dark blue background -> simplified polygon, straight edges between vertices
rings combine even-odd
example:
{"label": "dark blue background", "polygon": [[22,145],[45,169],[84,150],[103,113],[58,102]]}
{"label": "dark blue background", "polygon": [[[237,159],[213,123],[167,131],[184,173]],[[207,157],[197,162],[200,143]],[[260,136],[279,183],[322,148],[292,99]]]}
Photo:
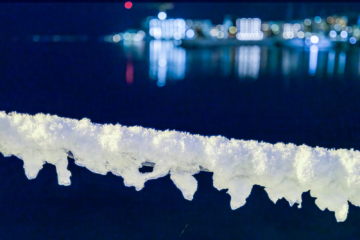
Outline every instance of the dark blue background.
{"label": "dark blue background", "polygon": [[[335,148],[351,148],[360,149],[359,132],[360,83],[359,76],[347,73],[342,77],[310,77],[305,69],[289,77],[283,76],[280,69],[272,74],[262,74],[256,81],[240,80],[233,73],[227,76],[211,71],[210,63],[201,67],[197,60],[188,60],[185,80],[170,82],[160,89],[148,76],[149,66],[148,58],[133,60],[135,72],[133,85],[127,85],[125,79],[126,64],[128,60],[124,51],[119,45],[91,41],[84,43],[33,43],[25,40],[13,42],[5,39],[0,44],[0,110],[34,114],[41,112],[79,119],[86,117],[97,123],[119,123],[130,126],[137,125],[164,130],[171,129],[205,135],[222,135],[229,138],[252,139],[273,143],[280,142]],[[212,174],[203,172],[195,175],[199,185],[193,201],[186,201],[168,176],[147,182],[144,189],[138,192],[133,188],[125,187],[121,178],[112,175],[100,176],[78,166],[69,158],[72,186],[66,187],[57,185],[55,166],[46,164],[35,180],[29,181],[24,174],[23,163],[15,157],[7,158],[0,157],[0,239],[323,239],[359,239],[360,209],[350,204],[349,216],[344,223],[337,223],[333,212],[319,210],[309,192],[303,194],[302,208],[298,209],[296,204],[292,207],[283,199],[274,204],[270,201],[262,187],[255,185],[245,206],[234,211],[230,207],[230,197],[225,190],[219,191],[212,186]],[[203,53],[190,51],[187,56]],[[51,24],[43,28],[52,31]],[[14,28],[21,28],[14,22]]]}

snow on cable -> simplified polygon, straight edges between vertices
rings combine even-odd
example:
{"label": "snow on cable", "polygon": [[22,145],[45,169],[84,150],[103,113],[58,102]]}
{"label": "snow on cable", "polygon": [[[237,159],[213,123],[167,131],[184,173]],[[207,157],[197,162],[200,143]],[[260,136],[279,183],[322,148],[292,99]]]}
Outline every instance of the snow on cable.
{"label": "snow on cable", "polygon": [[[272,144],[263,142],[228,139],[222,136],[203,136],[177,131],[160,131],[138,126],[128,127],[117,124],[96,124],[85,118],[80,120],[59,117],[55,115],[37,114],[33,116],[14,112],[7,114],[0,110],[0,151],[5,157],[13,155],[23,160],[25,172],[28,179],[35,179],[45,162],[55,165],[59,184],[67,186],[71,184],[67,158],[69,154],[74,158],[77,165],[84,167],[95,173],[105,175],[109,172],[122,177],[126,186],[134,186],[139,192],[147,180],[156,179],[170,174],[170,178],[182,193],[185,199],[192,200],[197,188],[197,180],[192,176],[204,168],[213,173],[213,185],[217,190],[227,189],[231,199],[231,208],[236,209],[244,205],[254,184],[264,186],[269,197],[274,203],[283,197],[292,205],[297,202],[301,208],[301,194],[309,190],[312,196],[317,198],[315,202],[320,209],[334,211],[338,222],[346,221],[348,211],[348,201],[360,207],[360,152],[352,149],[328,149],[319,147],[313,148],[306,145],[297,146],[291,143],[287,144],[282,143]],[[154,167],[152,172],[140,173],[139,169],[145,163],[151,163]]]}

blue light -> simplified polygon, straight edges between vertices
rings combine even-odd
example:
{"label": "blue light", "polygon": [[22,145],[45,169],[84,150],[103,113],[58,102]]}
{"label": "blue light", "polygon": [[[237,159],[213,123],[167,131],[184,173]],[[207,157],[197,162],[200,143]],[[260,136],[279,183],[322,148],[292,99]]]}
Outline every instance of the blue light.
{"label": "blue light", "polygon": [[317,15],[314,19],[315,22],[317,23],[321,23],[321,18],[318,16]]}
{"label": "blue light", "polygon": [[357,41],[355,37],[351,37],[349,40],[349,41],[351,44],[355,44]]}

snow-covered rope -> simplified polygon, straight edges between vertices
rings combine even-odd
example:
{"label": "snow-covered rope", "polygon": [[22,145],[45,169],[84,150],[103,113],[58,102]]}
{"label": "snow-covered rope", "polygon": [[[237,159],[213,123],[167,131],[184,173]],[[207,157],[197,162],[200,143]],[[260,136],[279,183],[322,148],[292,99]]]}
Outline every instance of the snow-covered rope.
{"label": "snow-covered rope", "polygon": [[[160,131],[138,126],[128,127],[117,124],[95,124],[85,118],[81,120],[59,117],[55,115],[38,114],[33,116],[26,114],[0,112],[0,152],[5,156],[16,156],[24,161],[25,174],[30,179],[35,178],[46,162],[55,165],[60,185],[70,185],[71,172],[67,169],[69,153],[74,158],[77,165],[85,167],[92,172],[105,175],[109,172],[122,177],[126,186],[133,186],[140,191],[147,180],[156,179],[170,174],[171,179],[181,191],[185,199],[192,200],[197,188],[197,180],[192,176],[202,170],[213,172],[213,184],[218,190],[227,189],[231,197],[231,208],[236,209],[244,205],[254,184],[264,186],[269,197],[275,204],[278,199],[284,198],[288,200],[291,206],[297,202],[301,208],[301,194],[309,190],[311,195],[317,198],[315,202],[320,209],[334,211],[337,221],[345,221],[348,213],[348,201],[360,207],[360,152],[352,149],[329,149],[318,147],[313,148],[306,145],[299,146],[281,143],[273,144],[262,142],[230,139],[220,136],[203,136],[177,131]],[[142,173],[138,170],[144,165],[153,166],[153,172]]]}

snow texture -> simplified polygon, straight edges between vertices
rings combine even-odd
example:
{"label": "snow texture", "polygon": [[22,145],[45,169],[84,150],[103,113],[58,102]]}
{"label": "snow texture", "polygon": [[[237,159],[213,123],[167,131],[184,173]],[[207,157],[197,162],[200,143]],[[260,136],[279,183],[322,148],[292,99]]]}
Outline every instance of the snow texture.
{"label": "snow texture", "polygon": [[[55,165],[60,185],[70,186],[70,172],[67,168],[68,162],[67,158],[70,151],[77,165],[85,167],[92,172],[105,175],[109,172],[122,177],[126,186],[134,186],[139,192],[147,180],[156,179],[170,174],[172,180],[182,193],[185,199],[192,200],[197,188],[197,180],[192,176],[204,168],[213,172],[213,185],[217,190],[227,189],[231,199],[231,208],[236,209],[244,205],[254,184],[264,186],[269,197],[274,203],[284,197],[292,207],[295,202],[301,207],[301,194],[309,190],[311,195],[317,198],[315,202],[320,209],[334,211],[338,222],[346,221],[348,211],[348,201],[360,207],[360,152],[352,149],[328,149],[319,147],[313,148],[306,145],[297,146],[291,143],[287,144],[282,143],[272,144],[250,140],[250,141],[230,139],[220,136],[207,137],[176,131],[160,131],[137,126],[128,127],[117,124],[94,124],[88,119],[77,120],[42,114],[32,115],[0,112],[0,151],[5,157],[13,155],[23,160],[25,173],[28,178],[33,180],[46,162]],[[140,173],[139,170],[145,162],[154,164],[153,172]]]}

